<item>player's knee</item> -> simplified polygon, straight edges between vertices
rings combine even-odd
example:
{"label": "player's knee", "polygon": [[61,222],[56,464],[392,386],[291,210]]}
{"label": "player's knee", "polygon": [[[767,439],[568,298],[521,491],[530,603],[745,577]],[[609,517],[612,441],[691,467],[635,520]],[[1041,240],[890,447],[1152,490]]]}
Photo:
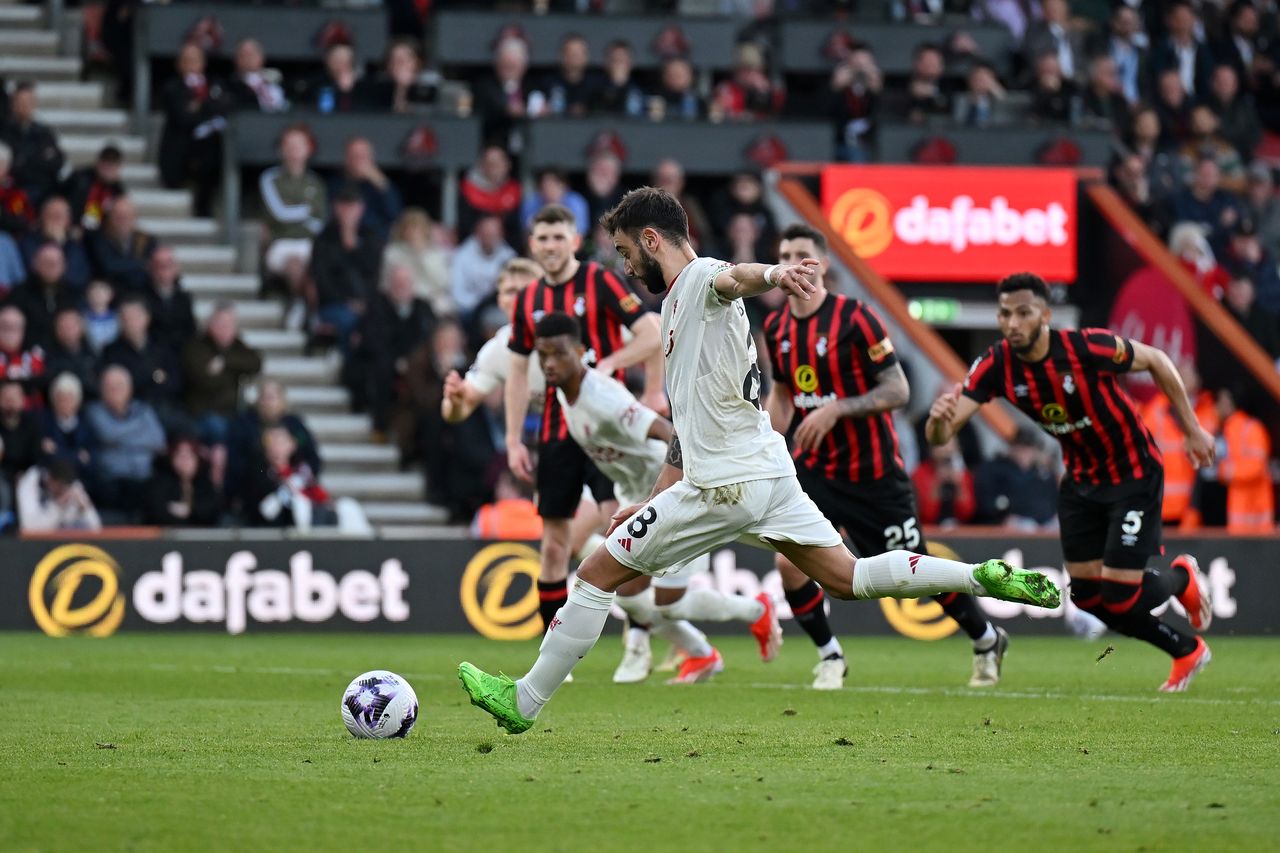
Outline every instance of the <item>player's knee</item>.
{"label": "player's knee", "polygon": [[1070,584],[1070,598],[1073,604],[1079,609],[1087,612],[1094,613],[1102,608],[1103,601],[1101,581],[1095,579],[1073,578]]}

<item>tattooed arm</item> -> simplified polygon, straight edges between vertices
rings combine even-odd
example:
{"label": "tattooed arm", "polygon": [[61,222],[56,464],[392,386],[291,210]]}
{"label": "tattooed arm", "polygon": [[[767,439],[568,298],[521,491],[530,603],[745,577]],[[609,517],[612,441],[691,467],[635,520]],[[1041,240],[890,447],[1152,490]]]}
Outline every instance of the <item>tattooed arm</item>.
{"label": "tattooed arm", "polygon": [[880,372],[876,377],[876,384],[865,394],[836,400],[810,413],[798,426],[793,439],[797,447],[807,451],[816,449],[840,418],[859,418],[894,410],[903,406],[909,401],[910,392],[906,375],[899,364]]}

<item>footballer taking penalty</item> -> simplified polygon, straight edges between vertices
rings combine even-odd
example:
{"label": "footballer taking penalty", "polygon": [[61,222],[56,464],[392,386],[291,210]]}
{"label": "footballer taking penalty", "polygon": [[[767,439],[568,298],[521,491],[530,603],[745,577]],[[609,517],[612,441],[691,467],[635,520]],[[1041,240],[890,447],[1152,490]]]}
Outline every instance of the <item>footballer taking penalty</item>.
{"label": "footballer taking penalty", "polygon": [[759,402],[760,385],[756,351],[742,299],[776,288],[802,297],[814,293],[815,259],[793,265],[733,264],[697,256],[690,245],[687,218],[678,200],[663,190],[647,187],[629,192],[602,220],[630,275],[640,278],[652,293],[667,293],[662,310],[661,335],[675,430],[661,474],[646,502],[617,512],[605,543],[583,562],[567,600],[552,619],[533,667],[519,680],[489,674],[464,661],[458,675],[471,700],[511,733],[525,732],[565,678],[600,638],[618,587],[642,575],[656,576],[735,539],[779,552],[839,599],[912,598],[946,592],[963,592],[1051,608],[1061,603],[1059,589],[1043,574],[1015,568],[998,559],[974,565],[899,550],[855,559],[833,526],[800,488],[784,438],[774,431]]}

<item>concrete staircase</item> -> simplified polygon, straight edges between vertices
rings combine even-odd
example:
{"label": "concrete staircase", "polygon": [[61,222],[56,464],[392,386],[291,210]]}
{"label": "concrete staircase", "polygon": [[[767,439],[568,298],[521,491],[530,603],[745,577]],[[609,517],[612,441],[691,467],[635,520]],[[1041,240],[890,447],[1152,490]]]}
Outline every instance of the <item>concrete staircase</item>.
{"label": "concrete staircase", "polygon": [[244,257],[228,244],[216,221],[193,217],[190,191],[162,189],[147,138],[131,129],[127,111],[107,105],[107,88],[103,83],[82,81],[84,68],[79,57],[59,55],[60,37],[47,26],[44,9],[0,0],[0,78],[36,80],[39,118],[54,128],[72,166],[88,165],[107,141],[120,146],[126,159],[123,180],[138,207],[141,227],[173,246],[184,272],[183,282],[195,301],[197,320],[202,323],[219,300],[235,302],[246,341],[264,352],[264,374],[286,384],[291,408],[304,416],[319,442],[325,465],[323,483],[334,495],[359,498],[373,525],[403,534],[410,528],[443,523],[443,511],[424,503],[422,474],[400,471],[396,448],[372,443],[369,417],[350,413],[349,395],[339,384],[340,358],[335,354],[306,356],[304,333],[283,328],[281,304],[259,300],[255,256]]}

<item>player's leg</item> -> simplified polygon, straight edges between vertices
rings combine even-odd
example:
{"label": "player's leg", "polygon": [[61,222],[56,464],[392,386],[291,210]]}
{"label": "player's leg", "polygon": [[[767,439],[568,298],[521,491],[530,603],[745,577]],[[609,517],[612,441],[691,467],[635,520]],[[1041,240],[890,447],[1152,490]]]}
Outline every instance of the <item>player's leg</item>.
{"label": "player's leg", "polygon": [[815,645],[819,659],[813,670],[814,677],[813,688],[821,690],[835,690],[843,687],[848,668],[840,642],[834,635],[830,626],[825,607],[826,597],[822,587],[779,553],[775,559],[775,565],[780,574],[785,597],[797,622]]}
{"label": "player's leg", "polygon": [[545,628],[568,597],[567,580],[572,543],[572,520],[577,512],[581,500],[588,461],[578,445],[570,439],[540,443],[536,473],[539,514],[544,521],[540,552],[540,571],[537,585],[540,613]]}
{"label": "player's leg", "polygon": [[773,603],[767,594],[762,592],[754,597],[724,593],[712,587],[688,588],[688,578],[709,568],[710,556],[704,553],[687,565],[678,567],[655,582],[656,601],[660,611],[668,620],[703,621],[715,622],[738,621],[747,623],[760,648],[761,659],[767,662],[773,660],[782,641],[781,630]]}
{"label": "player's leg", "polygon": [[690,580],[695,575],[705,573],[710,565],[709,555],[704,554],[653,580],[652,587],[658,618],[655,624],[655,632],[662,635],[685,653],[677,668],[677,673],[667,684],[691,684],[706,680],[723,670],[723,659],[718,650],[711,645],[706,636],[687,619],[681,617],[675,605],[687,599]]}
{"label": "player's leg", "polygon": [[596,504],[588,489],[584,488],[582,497],[571,522],[570,549],[573,559],[581,562],[604,541],[602,531],[612,511],[607,516],[604,509]]}
{"label": "player's leg", "polygon": [[613,675],[614,683],[638,683],[646,680],[652,670],[652,656],[650,635],[659,617],[649,577],[642,575],[618,588],[615,602],[627,617],[624,635],[624,655]]}

